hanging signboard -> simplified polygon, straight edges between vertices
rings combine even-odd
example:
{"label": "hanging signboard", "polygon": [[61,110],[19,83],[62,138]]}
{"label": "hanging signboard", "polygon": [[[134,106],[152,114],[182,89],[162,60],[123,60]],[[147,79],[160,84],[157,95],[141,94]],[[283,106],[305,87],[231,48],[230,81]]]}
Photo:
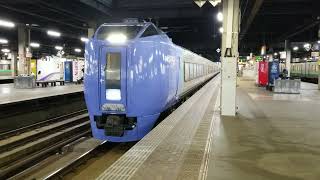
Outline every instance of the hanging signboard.
{"label": "hanging signboard", "polygon": [[286,59],[287,55],[286,57],[286,51],[282,51],[281,53],[280,51],[280,59]]}
{"label": "hanging signboard", "polygon": [[201,8],[206,2],[206,0],[194,0],[195,3]]}

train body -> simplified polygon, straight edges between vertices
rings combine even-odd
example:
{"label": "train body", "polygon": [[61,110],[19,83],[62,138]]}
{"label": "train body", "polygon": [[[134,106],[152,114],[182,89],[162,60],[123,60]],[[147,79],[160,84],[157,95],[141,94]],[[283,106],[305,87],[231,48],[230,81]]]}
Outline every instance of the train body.
{"label": "train body", "polygon": [[99,27],[92,38],[86,43],[85,60],[84,92],[90,118],[93,136],[98,139],[116,142],[125,142],[138,140],[145,136],[154,126],[156,121],[161,113],[173,105],[182,97],[191,90],[214,76],[219,70],[219,64],[210,61],[200,56],[174,44],[168,36],[151,23],[140,23],[114,23],[104,24]]}
{"label": "train body", "polygon": [[[319,62],[301,62],[299,63],[291,63],[291,77],[298,78],[302,78],[300,79],[316,83],[318,82],[318,78],[320,71],[320,66]],[[285,68],[285,64],[282,63],[280,66],[282,70],[283,69]]]}

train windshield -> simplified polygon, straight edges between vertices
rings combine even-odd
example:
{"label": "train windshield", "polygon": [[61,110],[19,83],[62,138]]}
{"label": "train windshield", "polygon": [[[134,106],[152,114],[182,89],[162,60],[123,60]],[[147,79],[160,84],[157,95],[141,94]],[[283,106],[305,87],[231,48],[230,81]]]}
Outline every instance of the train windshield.
{"label": "train windshield", "polygon": [[125,38],[126,40],[130,40],[135,38],[142,29],[143,27],[143,25],[106,25],[101,27],[97,34],[97,39],[100,40],[107,40],[111,36],[115,34],[119,37],[119,35],[123,36],[119,38]]}

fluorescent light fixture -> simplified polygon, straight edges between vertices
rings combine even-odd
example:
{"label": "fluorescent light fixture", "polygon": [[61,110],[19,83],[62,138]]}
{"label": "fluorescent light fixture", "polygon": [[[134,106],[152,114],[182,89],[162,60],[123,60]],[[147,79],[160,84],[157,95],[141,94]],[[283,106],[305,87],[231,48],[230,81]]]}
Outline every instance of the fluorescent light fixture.
{"label": "fluorescent light fixture", "polygon": [[304,48],[308,48],[312,45],[308,43],[307,43],[303,45]]}
{"label": "fluorescent light fixture", "polygon": [[58,37],[62,36],[61,35],[61,33],[56,31],[48,30],[47,33],[49,36]]}
{"label": "fluorescent light fixture", "polygon": [[90,40],[88,38],[82,37],[79,39],[83,42],[88,42]]}
{"label": "fluorescent light fixture", "polygon": [[78,48],[75,48],[74,51],[78,53],[80,53],[82,50]]}
{"label": "fluorescent light fixture", "polygon": [[220,27],[219,30],[220,33],[223,33],[224,31],[223,27]]}
{"label": "fluorescent light fixture", "polygon": [[2,49],[0,50],[4,53],[9,53],[10,51],[11,50],[4,48],[6,49]]}
{"label": "fluorescent light fixture", "polygon": [[64,48],[61,46],[55,46],[55,49],[58,50],[62,50]]}
{"label": "fluorescent light fixture", "polygon": [[221,12],[220,11],[217,15],[217,20],[220,22],[224,21],[223,20],[223,13]]}
{"label": "fluorescent light fixture", "polygon": [[299,48],[300,47],[296,46],[294,47],[293,48],[294,52],[295,51],[299,50]]}
{"label": "fluorescent light fixture", "polygon": [[107,41],[108,41],[113,44],[122,44],[126,42],[127,40],[127,36],[121,33],[113,33],[115,34],[111,34],[107,37]]}
{"label": "fluorescent light fixture", "polygon": [[6,21],[4,20],[0,20],[0,26],[12,28],[16,26],[15,25],[13,22]]}
{"label": "fluorescent light fixture", "polygon": [[34,48],[39,48],[40,46],[40,44],[38,43],[32,42],[31,41],[30,46]]}
{"label": "fluorescent light fixture", "polygon": [[4,39],[0,39],[0,44],[7,44],[8,42],[8,40]]}

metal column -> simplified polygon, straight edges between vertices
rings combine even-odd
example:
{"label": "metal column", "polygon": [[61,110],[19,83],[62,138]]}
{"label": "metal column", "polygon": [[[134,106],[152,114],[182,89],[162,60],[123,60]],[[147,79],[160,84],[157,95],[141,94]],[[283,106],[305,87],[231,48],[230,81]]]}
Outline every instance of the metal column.
{"label": "metal column", "polygon": [[235,116],[236,112],[236,84],[237,76],[236,78],[237,70],[237,62],[239,54],[238,50],[238,46],[239,40],[238,41],[239,33],[239,0],[223,0],[223,16],[224,14],[223,27],[224,31],[222,37],[222,45],[221,62],[222,66],[221,87],[221,115],[226,116]]}

